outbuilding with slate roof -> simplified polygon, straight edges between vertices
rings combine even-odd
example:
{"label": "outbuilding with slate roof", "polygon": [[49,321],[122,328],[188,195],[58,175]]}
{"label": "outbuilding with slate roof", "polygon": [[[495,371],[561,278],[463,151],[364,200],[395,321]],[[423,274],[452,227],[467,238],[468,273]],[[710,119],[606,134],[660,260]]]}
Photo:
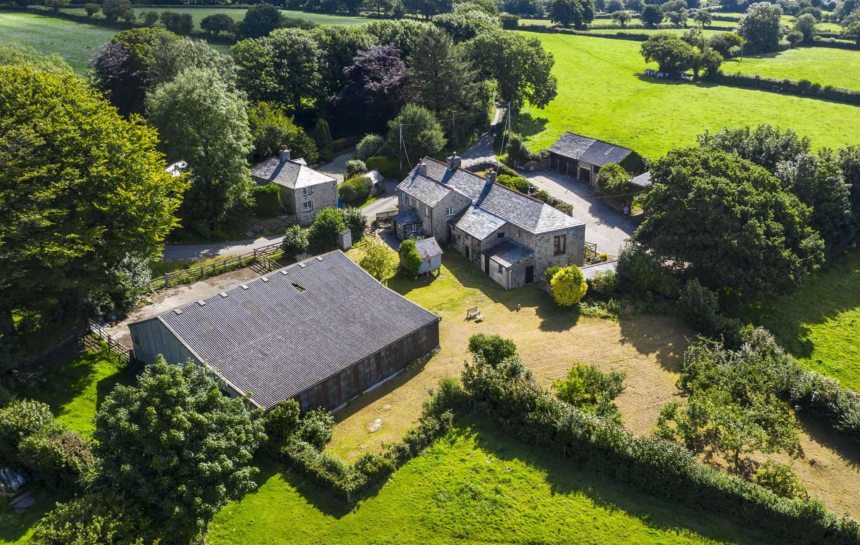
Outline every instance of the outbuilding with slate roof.
{"label": "outbuilding with slate roof", "polygon": [[152,363],[161,354],[169,363],[182,364],[192,362],[207,366],[221,378],[229,394],[246,396],[257,407],[269,408],[288,398],[295,398],[303,410],[319,407],[336,409],[366,391],[398,374],[410,363],[425,357],[439,347],[439,318],[379,283],[340,251],[334,251],[278,270],[214,296],[130,325],[135,358]]}
{"label": "outbuilding with slate roof", "polygon": [[619,164],[632,174],[637,175],[643,172],[645,168],[645,162],[639,154],[628,148],[570,132],[566,132],[548,149],[551,168],[589,183],[596,184],[596,177],[600,169],[607,164],[614,163]]}

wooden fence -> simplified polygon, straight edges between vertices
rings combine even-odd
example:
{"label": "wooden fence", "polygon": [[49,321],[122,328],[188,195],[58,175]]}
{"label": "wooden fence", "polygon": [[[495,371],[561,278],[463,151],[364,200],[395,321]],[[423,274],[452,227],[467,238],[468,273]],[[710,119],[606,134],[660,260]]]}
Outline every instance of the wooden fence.
{"label": "wooden fence", "polygon": [[249,252],[233,256],[228,256],[194,267],[170,272],[153,279],[149,286],[152,291],[191,283],[220,274],[241,268],[258,264],[267,272],[279,268],[272,256],[282,251],[282,244],[278,242],[263,247],[257,248]]}
{"label": "wooden fence", "polygon": [[84,345],[88,347],[97,349],[102,348],[101,341],[105,344],[109,352],[116,357],[120,364],[125,365],[134,360],[133,351],[115,340],[109,332],[97,322],[91,320],[88,322],[90,335],[84,336]]}

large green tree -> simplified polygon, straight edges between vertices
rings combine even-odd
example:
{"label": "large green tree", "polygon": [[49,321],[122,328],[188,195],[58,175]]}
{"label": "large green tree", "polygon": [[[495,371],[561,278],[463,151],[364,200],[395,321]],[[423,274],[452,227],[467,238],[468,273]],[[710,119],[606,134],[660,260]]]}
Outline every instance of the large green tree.
{"label": "large green tree", "polygon": [[96,416],[96,453],[101,461],[99,483],[108,490],[117,491],[140,507],[170,536],[193,536],[203,531],[220,508],[255,488],[254,477],[258,470],[250,465],[255,451],[265,438],[262,422],[248,410],[246,400],[240,397],[232,398],[223,394],[219,380],[203,366],[190,362],[184,365],[171,365],[160,359],[143,371],[133,386],[117,386],[105,399]]}
{"label": "large green tree", "polygon": [[231,57],[218,52],[202,40],[195,40],[184,38],[171,41],[154,50],[152,63],[149,70],[148,85],[151,88],[170,81],[176,77],[182,71],[195,68],[202,69],[207,68],[215,70],[225,82],[232,84],[235,80],[235,67]]}
{"label": "large green tree", "polygon": [[355,57],[359,52],[368,50],[378,44],[376,38],[365,30],[362,26],[322,26],[312,30],[311,34],[319,46],[322,53],[321,65],[322,69],[322,85],[326,95],[333,95],[340,91],[345,83],[344,69],[352,65]]}
{"label": "large green tree", "polygon": [[659,33],[648,38],[640,47],[640,52],[646,62],[657,62],[660,71],[672,74],[679,74],[693,68],[698,53],[697,49],[678,36],[666,33]]}
{"label": "large green tree", "polygon": [[823,243],[817,232],[809,226],[811,211],[793,195],[783,190],[780,181],[765,169],[735,155],[709,149],[692,148],[672,151],[651,166],[652,187],[643,195],[642,204],[647,212],[646,217],[635,233],[635,239],[652,250],[657,257],[669,266],[687,270],[705,286],[725,293],[753,298],[793,288],[807,274],[817,268],[823,259]]}
{"label": "large green tree", "polygon": [[252,148],[245,99],[230,89],[217,72],[211,69],[191,69],[180,73],[175,79],[156,88],[147,98],[148,119],[158,129],[162,145],[171,161],[186,161],[192,173],[193,183],[183,203],[182,216],[186,225],[205,235],[226,226],[247,208],[250,202],[250,173],[246,159]]}
{"label": "large green tree", "polygon": [[28,66],[0,66],[0,247],[0,335],[9,328],[11,309],[37,307],[49,301],[61,300],[69,303],[64,309],[80,312],[79,302],[97,292],[112,289],[116,279],[110,272],[130,256],[143,259],[159,255],[166,235],[178,224],[174,216],[186,186],[184,179],[166,174],[164,156],[156,150],[157,134],[138,120],[125,121],[99,94],[70,72],[44,72]]}
{"label": "large green tree", "polygon": [[557,79],[551,74],[554,63],[553,55],[545,50],[537,38],[529,38],[513,32],[499,31],[481,34],[467,44],[467,49],[475,67],[483,73],[497,82],[499,94],[504,101],[511,102],[514,108],[521,106],[525,100],[535,107],[545,107],[557,95]]}
{"label": "large green tree", "polygon": [[594,19],[594,5],[593,0],[552,0],[549,4],[549,15],[551,20],[565,27],[573,26],[578,29],[584,29]]}
{"label": "large green tree", "polygon": [[766,2],[761,2],[750,5],[745,14],[739,21],[738,32],[744,39],[749,52],[765,53],[777,50],[782,31],[781,22],[782,10],[779,5]]}
{"label": "large green tree", "polygon": [[446,141],[441,127],[432,112],[421,106],[413,104],[407,104],[396,118],[390,121],[387,142],[391,150],[396,150],[401,159],[413,164],[426,156],[433,156],[443,149]]}

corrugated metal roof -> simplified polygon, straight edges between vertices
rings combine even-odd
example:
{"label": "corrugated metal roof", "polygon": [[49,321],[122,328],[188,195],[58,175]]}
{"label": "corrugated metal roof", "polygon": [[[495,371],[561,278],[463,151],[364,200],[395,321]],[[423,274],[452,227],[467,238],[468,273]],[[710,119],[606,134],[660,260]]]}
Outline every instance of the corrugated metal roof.
{"label": "corrugated metal roof", "polygon": [[549,151],[558,155],[597,166],[601,166],[611,163],[619,163],[632,153],[631,149],[588,137],[565,131],[550,148]]}
{"label": "corrugated metal roof", "polygon": [[270,407],[311,387],[409,334],[437,320],[436,316],[380,284],[342,253],[335,251],[303,262],[305,266],[293,265],[247,283],[248,289],[237,287],[226,292],[227,296],[216,295],[206,300],[204,305],[194,303],[181,307],[181,315],[169,310],[159,316],[194,352],[243,392],[250,392],[253,399],[264,407]]}
{"label": "corrugated metal roof", "polygon": [[258,181],[275,183],[282,186],[294,189],[329,182],[335,182],[335,179],[308,167],[302,159],[294,160],[287,159],[283,160],[279,157],[275,156],[255,165],[251,170],[252,177]]}
{"label": "corrugated metal roof", "polygon": [[651,176],[650,172],[646,172],[631,179],[630,182],[633,185],[643,188],[645,188],[651,185],[651,181],[650,180]]}

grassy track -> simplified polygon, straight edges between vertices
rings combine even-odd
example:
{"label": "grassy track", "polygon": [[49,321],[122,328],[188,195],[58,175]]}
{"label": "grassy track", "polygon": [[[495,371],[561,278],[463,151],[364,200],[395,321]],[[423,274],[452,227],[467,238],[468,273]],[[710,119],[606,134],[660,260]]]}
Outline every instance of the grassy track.
{"label": "grassy track", "polygon": [[783,52],[731,60],[723,64],[723,71],[727,74],[740,73],[750,75],[756,74],[767,77],[783,79],[806,80],[816,83],[849,89],[860,90],[860,51],[843,50],[832,48],[798,48]]}
{"label": "grassy track", "polygon": [[853,252],[835,261],[830,268],[814,276],[796,293],[778,298],[764,308],[759,310],[755,319],[774,332],[784,347],[799,358],[805,366],[838,379],[845,386],[860,392],[860,296],[860,251]]}
{"label": "grassy track", "polygon": [[559,81],[557,98],[545,109],[525,107],[514,128],[526,135],[533,148],[549,147],[563,131],[569,130],[628,146],[653,159],[676,147],[695,144],[695,136],[707,130],[717,130],[723,127],[769,123],[792,128],[811,138],[815,146],[839,147],[860,141],[860,124],[845,122],[860,115],[858,107],[817,100],[721,86],[658,81],[638,76],[646,66],[639,53],[640,43],[557,34],[523,33],[538,38],[555,57],[555,74]]}
{"label": "grassy track", "polygon": [[724,519],[641,495],[589,471],[579,470],[553,456],[523,446],[488,425],[476,422],[455,430],[391,477],[378,493],[347,512],[340,503],[326,496],[313,493],[314,487],[295,474],[266,471],[259,491],[224,509],[210,527],[207,545],[378,544],[524,543],[609,545],[630,544],[758,543],[753,536]]}
{"label": "grassy track", "polygon": [[[139,14],[148,11],[154,11],[159,13],[166,11],[191,14],[194,20],[195,29],[199,30],[200,21],[207,16],[219,13],[224,13],[228,15],[235,21],[239,21],[243,19],[246,9],[213,8],[186,8],[179,6],[163,6],[154,8],[135,7],[135,12]],[[320,25],[357,25],[369,23],[370,19],[359,17],[321,14],[287,10],[280,10],[287,17],[310,21]],[[65,8],[64,11],[81,15],[86,15],[83,7]]]}
{"label": "grassy track", "polygon": [[88,60],[97,49],[112,38],[116,31],[112,29],[49,17],[26,13],[0,12],[0,42],[16,41],[34,48],[46,54],[59,53],[79,73],[84,72]]}

